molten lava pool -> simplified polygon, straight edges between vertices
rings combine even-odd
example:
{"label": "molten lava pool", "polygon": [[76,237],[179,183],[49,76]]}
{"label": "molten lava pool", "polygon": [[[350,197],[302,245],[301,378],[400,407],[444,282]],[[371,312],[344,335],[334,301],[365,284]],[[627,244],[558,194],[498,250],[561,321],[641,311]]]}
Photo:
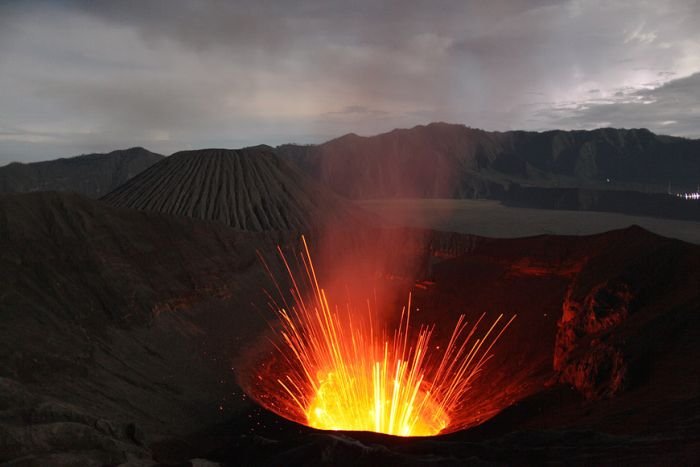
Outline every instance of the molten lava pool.
{"label": "molten lava pool", "polygon": [[296,275],[280,248],[279,253],[289,274],[292,300],[273,305],[279,318],[279,326],[273,326],[274,364],[261,365],[256,380],[266,382],[250,395],[277,414],[315,428],[329,430],[369,431],[400,436],[428,436],[438,434],[450,426],[452,416],[459,410],[464,410],[463,398],[476,378],[490,359],[493,347],[512,322],[515,316],[507,320],[501,314],[491,324],[484,324],[484,314],[473,323],[468,322],[464,314],[458,318],[448,341],[442,346],[431,342],[435,327],[424,324],[415,329],[411,324],[411,296],[401,311],[398,327],[390,329],[378,322],[370,300],[360,306],[350,303],[336,304],[319,282],[306,241],[302,236],[301,271]]}

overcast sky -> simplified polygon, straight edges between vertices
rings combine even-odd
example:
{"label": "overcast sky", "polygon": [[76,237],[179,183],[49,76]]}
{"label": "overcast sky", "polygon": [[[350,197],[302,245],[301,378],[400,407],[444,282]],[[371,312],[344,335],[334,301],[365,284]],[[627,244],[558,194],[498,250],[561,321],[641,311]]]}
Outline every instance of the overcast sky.
{"label": "overcast sky", "polygon": [[367,135],[438,120],[491,130],[616,127],[645,127],[668,134],[700,138],[700,0],[448,1],[433,0],[371,1],[212,1],[196,0],[70,1],[0,1],[0,163],[37,160],[141,145],[164,154],[195,147],[238,147],[255,144],[316,143],[350,132]]}

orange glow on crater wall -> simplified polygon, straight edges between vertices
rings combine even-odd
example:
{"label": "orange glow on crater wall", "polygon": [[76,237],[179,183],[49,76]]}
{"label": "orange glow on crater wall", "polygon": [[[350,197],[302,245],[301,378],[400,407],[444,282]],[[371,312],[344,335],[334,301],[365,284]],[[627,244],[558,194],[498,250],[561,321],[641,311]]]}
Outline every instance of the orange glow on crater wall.
{"label": "orange glow on crater wall", "polygon": [[516,316],[506,321],[502,314],[479,335],[484,314],[471,326],[462,314],[458,319],[446,346],[430,345],[435,327],[422,325],[417,329],[411,329],[411,296],[402,311],[398,327],[390,332],[378,323],[369,300],[358,308],[349,303],[335,304],[319,283],[306,240],[302,237],[302,274],[296,277],[282,251],[278,249],[291,280],[292,303],[285,303],[276,309],[281,325],[275,329],[276,337],[274,344],[288,371],[275,377],[281,396],[277,398],[287,406],[283,412],[300,414],[296,417],[315,429],[369,431],[401,436],[428,436],[438,434],[449,426],[451,414],[463,409],[463,397],[492,355],[490,351]]}

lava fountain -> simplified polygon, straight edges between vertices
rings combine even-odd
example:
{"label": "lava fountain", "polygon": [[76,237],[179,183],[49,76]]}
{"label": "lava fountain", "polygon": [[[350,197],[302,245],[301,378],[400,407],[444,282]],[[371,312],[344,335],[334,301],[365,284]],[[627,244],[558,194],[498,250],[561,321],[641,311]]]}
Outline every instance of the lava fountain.
{"label": "lava fountain", "polygon": [[280,323],[273,325],[273,343],[276,355],[273,363],[257,365],[257,388],[248,391],[257,400],[276,413],[314,428],[331,430],[369,431],[401,436],[427,436],[439,434],[448,428],[455,413],[465,410],[464,399],[472,383],[492,357],[491,350],[514,319],[505,320],[502,314],[489,325],[484,324],[484,314],[471,325],[464,315],[459,316],[447,344],[442,346],[430,342],[436,326],[422,325],[414,329],[411,324],[411,295],[401,312],[398,326],[391,330],[377,322],[376,313],[369,299],[361,307],[350,303],[337,304],[322,287],[311,257],[306,239],[302,237],[299,271],[296,275],[280,247],[278,252],[289,276],[291,301],[285,300],[279,285],[275,282],[282,303],[270,298]]}

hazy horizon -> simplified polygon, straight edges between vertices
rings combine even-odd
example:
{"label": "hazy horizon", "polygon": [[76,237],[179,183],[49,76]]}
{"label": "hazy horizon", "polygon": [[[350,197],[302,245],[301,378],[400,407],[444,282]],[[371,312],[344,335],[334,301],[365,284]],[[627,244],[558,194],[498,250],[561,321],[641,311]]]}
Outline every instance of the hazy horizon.
{"label": "hazy horizon", "polygon": [[[62,154],[52,155],[42,159],[21,161],[13,160],[4,162],[0,158],[0,167],[4,166],[11,163],[28,163],[39,162],[98,154],[107,154],[116,151],[128,150],[138,148],[144,149],[167,157],[181,151],[213,149],[220,149],[235,150],[258,146],[269,146],[275,148],[280,146],[289,145],[311,146],[318,145],[353,134],[362,137],[371,137],[380,135],[397,130],[409,130],[420,127],[424,127],[435,124],[442,124],[464,126],[473,130],[489,132],[525,131],[543,133],[554,131],[592,131],[609,129],[629,131],[634,130],[644,130],[653,131],[646,128],[635,128],[601,127],[589,129],[578,129],[565,130],[560,128],[556,128],[541,130],[492,130],[475,127],[459,123],[435,121],[404,128],[395,128],[377,133],[370,133],[364,134],[353,132],[348,132],[341,134],[332,136],[323,140],[315,142],[301,143],[294,141],[289,141],[275,144],[271,144],[266,142],[261,142],[243,146],[208,146],[194,147],[190,145],[186,148],[177,149],[172,152],[159,152],[151,147],[140,145],[125,145],[118,147],[111,148],[101,151],[85,152],[73,154]],[[699,138],[686,137],[654,132],[657,136],[668,136],[694,140]]]}

